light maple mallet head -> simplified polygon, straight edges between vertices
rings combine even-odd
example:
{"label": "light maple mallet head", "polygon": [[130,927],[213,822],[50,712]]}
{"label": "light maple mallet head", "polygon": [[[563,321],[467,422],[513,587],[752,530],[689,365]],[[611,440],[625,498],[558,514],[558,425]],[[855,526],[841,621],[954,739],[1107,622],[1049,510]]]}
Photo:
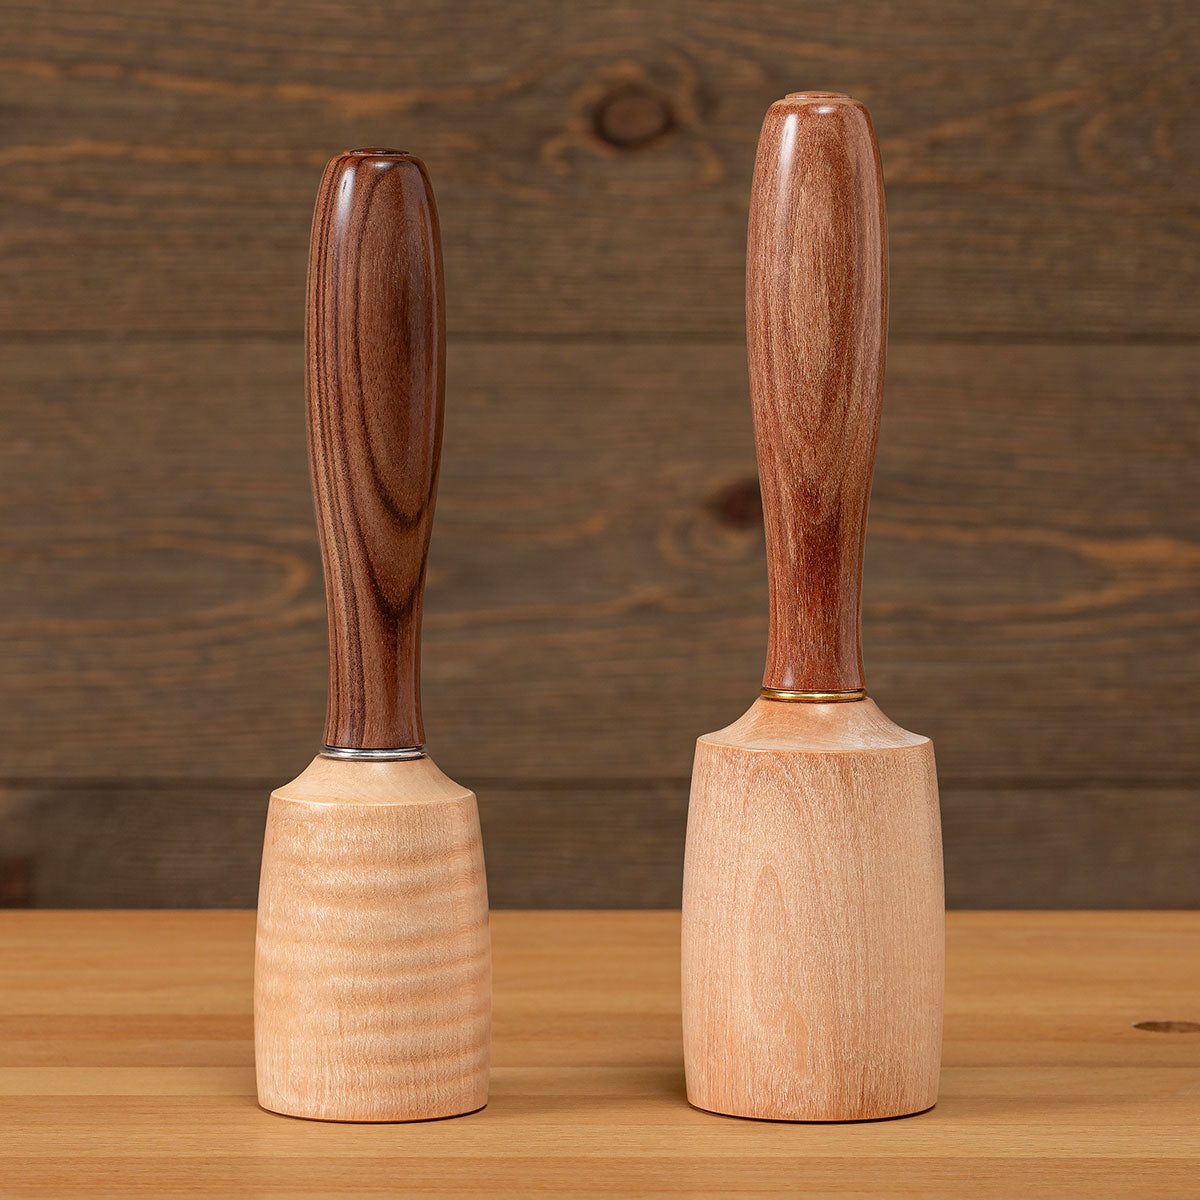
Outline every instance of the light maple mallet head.
{"label": "light maple mallet head", "polygon": [[768,553],[769,636],[763,692],[740,721],[698,740],[689,810],[683,903],[682,982],[687,1093],[692,1105],[723,1114],[783,1120],[857,1120],[914,1114],[935,1104],[940,1063],[944,944],[944,907],[938,795],[932,744],[890,722],[864,692],[860,630],[862,548],[880,411],[886,332],[886,238],[882,178],[871,121],[863,105],[837,93],[798,93],[777,102],[767,114],[758,146],[749,220],[747,283],[748,360]]}
{"label": "light maple mallet head", "polygon": [[260,884],[255,971],[255,1043],[259,1102],[267,1109],[294,1116],[349,1121],[419,1120],[468,1113],[487,1103],[490,1024],[490,955],[485,877],[475,795],[447,778],[424,753],[419,691],[420,621],[440,455],[443,410],[444,326],[441,250],[435,202],[422,162],[396,150],[348,152],[330,163],[322,179],[313,221],[307,292],[306,383],[310,457],[325,574],[330,650],[330,690],[324,749],[303,774],[271,795]]}

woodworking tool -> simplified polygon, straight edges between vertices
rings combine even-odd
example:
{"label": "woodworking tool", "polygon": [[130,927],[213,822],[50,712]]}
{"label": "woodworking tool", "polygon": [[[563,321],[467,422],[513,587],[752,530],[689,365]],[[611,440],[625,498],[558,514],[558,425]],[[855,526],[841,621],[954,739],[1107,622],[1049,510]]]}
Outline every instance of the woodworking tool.
{"label": "woodworking tool", "polygon": [[306,309],[306,391],[310,459],[325,577],[330,651],[330,686],[324,748],[307,769],[270,798],[259,896],[255,972],[255,1047],[259,1102],[264,1108],[294,1116],[346,1121],[405,1121],[457,1115],[480,1109],[487,1100],[490,1015],[490,951],[486,889],[476,797],[441,773],[424,749],[419,680],[421,613],[442,439],[445,346],[440,234],[434,196],[423,164],[409,153],[361,149],[333,159],[322,178],[312,225]]}
{"label": "woodworking tool", "polygon": [[729,1115],[799,1121],[857,1120],[910,1114],[932,1107],[937,1097],[942,1021],[944,903],[938,794],[932,743],[893,724],[864,692],[860,626],[862,551],[880,411],[886,337],[886,236],[882,174],[872,123],[863,105],[839,93],[792,93],[769,108],[758,144],[748,230],[746,342],[768,557],[769,635],[762,693],[738,722],[698,740],[689,809],[683,902],[682,997],[688,1099],[699,1108]]}

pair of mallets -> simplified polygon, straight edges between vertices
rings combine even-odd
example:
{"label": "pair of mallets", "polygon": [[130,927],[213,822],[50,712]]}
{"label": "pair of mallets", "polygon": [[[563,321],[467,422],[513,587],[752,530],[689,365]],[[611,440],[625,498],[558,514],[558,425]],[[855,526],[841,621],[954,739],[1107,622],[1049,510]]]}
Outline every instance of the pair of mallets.
{"label": "pair of mallets", "polygon": [[[880,410],[886,335],[886,231],[879,155],[867,110],[843,94],[793,93],[768,110],[758,148],[749,218],[747,324],[751,393],[767,543],[770,625],[763,693],[737,723],[698,740],[689,812],[683,903],[683,1028],[688,1100],[714,1113],[789,1120],[856,1120],[917,1113],[936,1102],[941,1040],[944,906],[936,776],[931,742],[894,726],[864,694],[860,631],[861,558]],[[279,1113],[332,1120],[401,1122],[474,1112],[487,1102],[490,1016],[490,961],[486,888],[475,795],[444,776],[424,752],[419,700],[420,615],[443,428],[444,321],[440,240],[434,198],[422,163],[404,152],[368,150],[343,154],[326,168],[315,210],[309,267],[306,333],[309,442],[328,603],[331,680],[324,749],[304,773],[271,796],[261,879],[255,976],[255,1041],[260,1104]]]}

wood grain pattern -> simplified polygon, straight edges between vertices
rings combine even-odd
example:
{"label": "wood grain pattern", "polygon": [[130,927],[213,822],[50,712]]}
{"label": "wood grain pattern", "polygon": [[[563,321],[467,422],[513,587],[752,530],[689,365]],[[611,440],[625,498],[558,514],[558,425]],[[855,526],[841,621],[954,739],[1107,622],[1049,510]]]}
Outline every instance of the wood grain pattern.
{"label": "wood grain pattern", "polygon": [[[1,871],[7,866],[11,906],[67,908],[191,908],[253,906],[257,892],[267,785],[233,781],[188,784],[108,782],[0,788]],[[941,790],[948,904],[953,908],[1019,908],[1046,897],[1060,909],[1200,908],[1200,832],[1193,788],[1108,786],[975,788],[943,780]],[[665,909],[678,905],[682,884],[688,779],[650,781],[490,780],[484,787],[480,813],[493,908],[629,908],[648,903]]]}
{"label": "wood grain pattern", "polygon": [[[1189,503],[1200,431],[1192,385],[1200,357],[1193,348],[921,345],[893,348],[866,559],[865,640],[872,692],[894,720],[934,737],[944,778],[969,789],[1128,788],[1132,817],[1145,789],[1189,787],[1200,772],[1200,742],[1191,736],[1200,695],[1200,513]],[[0,776],[14,782],[175,781],[204,785],[219,761],[221,779],[267,786],[297,773],[315,750],[326,699],[325,615],[305,455],[299,344],[65,346],[49,374],[44,349],[12,369],[14,438],[0,442],[0,580],[6,649],[0,676],[7,739],[0,753]],[[743,346],[519,346],[457,346],[425,623],[424,701],[441,765],[456,779],[603,784],[688,777],[696,730],[728,724],[761,666],[766,629],[763,532],[754,520],[730,519],[724,498],[756,493]],[[1130,704],[1127,681],[1150,676],[1177,701],[1164,707]],[[526,480],[537,472],[550,503],[531,503]],[[557,450],[529,450],[549,428]]]}
{"label": "wood grain pattern", "polygon": [[329,632],[330,682],[324,745],[347,748],[397,748],[424,744],[420,699],[420,642],[422,603],[440,459],[444,408],[445,344],[441,245],[434,194],[420,160],[391,150],[352,151],[330,162],[322,179],[314,212],[308,278],[306,389],[310,456],[324,567]]}
{"label": "wood grain pattern", "polygon": [[[162,904],[172,875],[196,904],[251,903],[263,794],[311,758],[325,703],[325,619],[300,416],[303,274],[314,183],[330,154],[348,145],[408,145],[431,165],[446,242],[451,403],[427,606],[425,704],[443,767],[486,787],[503,903],[672,904],[680,882],[678,840],[694,731],[727,723],[761,660],[766,624],[743,350],[747,185],[763,111],[776,95],[811,84],[860,95],[871,105],[885,158],[893,290],[887,400],[866,559],[865,647],[872,691],[892,717],[938,742],[953,904],[1194,904],[1198,588],[1195,219],[1191,180],[1200,149],[1189,114],[1200,26],[1192,3],[925,0],[868,10],[789,0],[667,0],[652,6],[518,4],[296,0],[287,13],[221,0],[9,1],[0,28],[4,240],[0,285],[0,712],[0,855],[12,861],[13,894]],[[1145,678],[1172,703],[1140,704],[1128,689]],[[549,502],[532,506],[523,482],[535,474]]]}
{"label": "wood grain pattern", "polygon": [[[0,327],[10,332],[237,336],[290,333],[298,322],[313,173],[345,145],[399,145],[420,152],[436,182],[447,247],[448,321],[451,332],[492,336],[742,336],[746,193],[760,118],[774,98],[808,84],[862,96],[878,122],[890,192],[894,336],[948,338],[1193,339],[1196,327],[1192,173],[1200,150],[1189,114],[1200,29],[1189,1],[1004,0],[983,10],[971,0],[917,0],[898,8],[834,10],[813,0],[663,0],[653,5],[578,5],[566,15],[553,0],[528,0],[500,9],[488,0],[353,0],[334,9],[320,0],[293,3],[284,33],[274,12],[225,0],[197,0],[182,18],[178,0],[8,1],[0,37],[6,64],[0,96],[13,118],[0,185],[10,243],[0,266]],[[623,148],[604,137],[600,116],[630,89],[670,115],[670,130],[650,144]]]}
{"label": "wood grain pattern", "polygon": [[747,344],[751,399],[767,547],[769,620],[764,688],[807,691],[857,691],[864,687],[860,622],[863,546],[879,422],[887,335],[887,246],[882,174],[870,116],[860,103],[833,93],[798,93],[774,104],[767,113],[759,139],[751,196],[746,272]]}
{"label": "wood grain pattern", "polygon": [[[1191,383],[1200,361],[1192,347],[923,345],[893,345],[866,558],[865,641],[873,693],[891,717],[936,739],[945,806],[949,901],[955,906],[1159,907],[1197,904],[1195,792],[1200,746],[1193,735],[1200,661],[1196,621],[1200,528],[1190,494],[1200,426]],[[5,731],[0,839],[6,857],[31,855],[34,903],[251,905],[266,793],[312,758],[326,703],[326,627],[300,404],[303,352],[294,341],[65,343],[53,354],[1,345],[14,435],[0,443],[0,580],[6,649],[0,676]],[[442,767],[483,790],[494,894],[502,905],[674,905],[682,876],[679,848],[695,730],[726,724],[761,667],[765,628],[763,531],[731,522],[720,501],[756,491],[743,345],[681,346],[663,341],[638,345],[456,344],[429,590],[424,698]],[[521,498],[535,430],[553,430],[559,450],[540,461],[551,505],[536,509]],[[1129,703],[1128,680],[1151,675],[1177,700],[1163,707]],[[467,662],[485,668],[469,693],[460,685]]]}
{"label": "wood grain pattern", "polygon": [[407,1121],[453,1116],[476,1110],[487,1102],[490,993],[488,903],[475,795],[445,777],[428,758],[405,762],[362,763],[317,758],[299,778],[273,793],[268,813],[257,923],[254,990],[256,1070],[259,1101],[267,1109],[289,1115],[341,1121]]}
{"label": "wood grain pattern", "polygon": [[1200,1035],[1148,1033],[1133,1027],[1145,1019],[1195,1017],[1200,981],[1200,920],[1195,913],[951,913],[948,926],[946,1052],[938,1107],[908,1121],[842,1125],[723,1121],[686,1105],[680,1068],[677,913],[494,914],[496,1016],[492,1099],[486,1110],[461,1120],[389,1128],[287,1121],[255,1106],[249,1004],[252,913],[10,913],[0,914],[0,955],[7,985],[0,992],[0,1178],[15,1197],[50,1200],[79,1191],[108,1200],[135,1195],[339,1196],[407,1192],[480,1198],[504,1194],[608,1200],[615,1195],[739,1197],[757,1194],[1000,1200],[1144,1195],[1192,1200],[1200,1155],[1195,1098],[1200,1079]]}

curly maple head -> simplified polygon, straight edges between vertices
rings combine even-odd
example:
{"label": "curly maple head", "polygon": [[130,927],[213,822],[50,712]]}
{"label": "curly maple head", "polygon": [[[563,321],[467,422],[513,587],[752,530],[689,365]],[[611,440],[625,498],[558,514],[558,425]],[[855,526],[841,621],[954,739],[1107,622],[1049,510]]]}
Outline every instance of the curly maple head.
{"label": "curly maple head", "polygon": [[422,162],[409,154],[390,150],[360,150],[341,155],[327,166],[315,206],[309,261],[306,332],[306,382],[310,459],[324,565],[329,628],[330,684],[325,745],[350,749],[416,746],[423,742],[419,689],[419,659],[422,600],[439,465],[443,417],[444,363],[444,303],[439,225],[433,193]]}
{"label": "curly maple head", "polygon": [[747,336],[751,396],[767,539],[770,619],[764,688],[819,692],[852,691],[864,687],[860,635],[860,594],[864,533],[879,420],[886,337],[886,239],[882,174],[870,117],[862,104],[835,93],[795,93],[774,104],[767,113],[758,145],[749,220],[747,274]]}
{"label": "curly maple head", "polygon": [[267,816],[256,934],[254,1021],[259,1103],[272,1111],[294,1116],[338,1121],[414,1121],[476,1111],[487,1102],[490,1023],[490,953],[487,894],[476,797],[444,775],[429,758],[387,762],[337,761],[318,756],[299,778],[273,792]]}

